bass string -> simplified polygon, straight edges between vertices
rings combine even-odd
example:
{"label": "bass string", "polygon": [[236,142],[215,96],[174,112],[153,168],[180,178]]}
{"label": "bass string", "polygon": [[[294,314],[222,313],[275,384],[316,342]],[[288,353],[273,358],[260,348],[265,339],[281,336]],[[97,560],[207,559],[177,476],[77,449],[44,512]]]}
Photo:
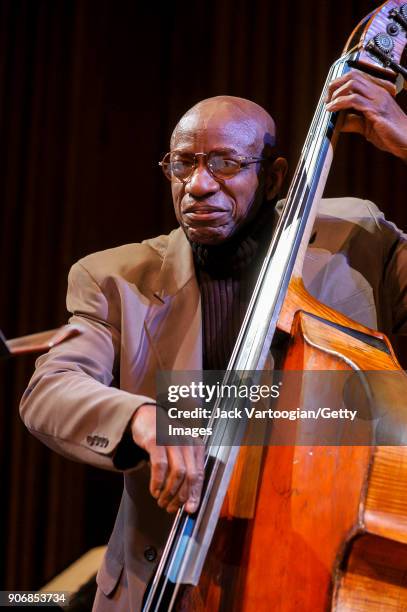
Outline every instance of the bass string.
{"label": "bass string", "polygon": [[[289,195],[290,200],[286,209],[289,216],[295,215],[295,211],[298,207],[306,187],[299,191],[299,185],[305,182],[300,179],[305,175],[307,166],[312,166],[312,160],[315,156],[316,150],[320,148],[320,136],[324,129],[326,130],[330,120],[325,116],[330,114],[324,109],[324,100],[327,93],[329,82],[336,76],[335,72],[339,72],[334,69],[344,63],[339,60],[331,67],[306,140],[304,145],[302,154],[295,174],[297,191]],[[221,440],[220,444],[216,444],[210,443],[206,445],[207,453],[206,468],[209,469],[208,478],[208,487],[210,490],[211,482],[215,481],[218,470],[224,466],[220,456],[224,451],[221,444],[227,434],[227,424],[228,419],[223,419],[221,427],[218,420],[217,431],[222,427],[222,433],[216,437]],[[171,547],[170,541],[174,542],[183,516],[180,513],[176,518],[172,535],[168,543]],[[233,368],[234,364],[232,359],[222,384],[228,384],[231,371],[235,371]],[[214,462],[209,462],[208,457],[214,458]],[[170,554],[169,549],[166,556],[168,558]],[[212,416],[212,423],[215,421]]]}
{"label": "bass string", "polygon": [[[324,87],[305,142],[300,160],[295,174],[298,179],[296,182],[297,187],[297,191],[292,193],[287,208],[287,216],[296,216],[296,211],[300,205],[304,192],[307,187],[308,181],[302,181],[301,177],[305,175],[308,180],[310,178],[306,173],[306,167],[313,167],[314,173],[309,182],[314,180],[316,171],[318,166],[313,160],[320,154],[322,145],[332,118],[333,113],[329,113],[325,108],[325,100],[330,82],[345,72],[348,56],[343,56],[332,65],[325,82]],[[212,457],[216,460],[208,467],[211,471],[209,481],[215,481],[214,477],[222,464],[220,455],[225,453],[221,446],[228,431],[228,418],[222,419],[222,426],[218,424],[216,427],[217,432],[222,427],[222,434],[215,436],[220,442],[215,445],[212,443],[206,443],[207,451],[207,455]],[[225,377],[221,384],[228,384],[228,379],[231,371],[236,372],[235,365],[237,359],[232,356]],[[252,364],[246,364],[245,370],[252,370]],[[214,419],[213,414],[208,426],[213,425]],[[305,185],[301,191],[298,190],[301,183]],[[251,305],[249,305],[248,314],[248,318],[250,318]],[[215,409],[219,406],[215,402]],[[257,295],[259,292],[259,288],[257,288]],[[254,296],[254,302],[257,296]],[[208,437],[207,442],[211,439]]]}
{"label": "bass string", "polygon": [[[327,131],[332,113],[328,113],[325,108],[324,103],[330,81],[338,76],[340,71],[344,72],[346,55],[332,65],[328,75],[315,113],[294,175],[293,184],[295,190],[290,190],[284,210],[276,229],[277,239],[281,236],[283,230],[289,220],[298,215],[298,209],[308,183],[307,167],[314,170],[311,180],[314,180],[317,167],[315,160],[321,149],[321,137]],[[168,574],[164,574],[167,565],[176,553],[174,549],[179,543],[182,532],[189,517],[186,514],[183,508],[178,511],[155,577],[155,591],[163,577],[166,584],[169,582]],[[222,452],[222,445],[216,444],[216,449],[214,445],[206,443],[207,455],[205,467],[209,469],[208,488],[210,488],[210,482],[213,482],[222,463],[220,456]],[[231,371],[236,371],[233,367],[236,361],[233,353],[223,383],[226,384]],[[225,419],[224,428],[220,438],[222,442],[227,432],[227,419]],[[256,287],[252,302],[255,301],[260,291],[260,287]],[[252,308],[249,304],[248,315],[249,319]],[[154,588],[151,588],[150,595],[154,596]],[[213,462],[208,461],[209,456],[214,458]],[[300,192],[300,185],[304,185]],[[181,524],[184,519],[184,525]]]}

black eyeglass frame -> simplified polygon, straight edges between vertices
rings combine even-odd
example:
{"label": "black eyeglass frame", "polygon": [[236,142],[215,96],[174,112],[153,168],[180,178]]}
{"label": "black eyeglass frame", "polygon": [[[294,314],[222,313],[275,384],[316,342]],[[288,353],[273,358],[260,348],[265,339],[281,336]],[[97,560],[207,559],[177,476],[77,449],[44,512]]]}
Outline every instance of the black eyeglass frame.
{"label": "black eyeglass frame", "polygon": [[[228,176],[223,175],[219,176],[213,170],[210,165],[210,161],[209,156],[225,156],[229,155],[214,151],[207,152],[188,153],[187,155],[193,155],[193,162],[190,173],[186,177],[181,178],[171,172],[167,172],[165,168],[167,166],[171,166],[170,156],[175,153],[183,154],[183,152],[175,150],[165,154],[162,160],[158,163],[167,179],[171,181],[173,177],[185,184],[191,177],[197,167],[198,163],[197,156],[203,156],[207,158],[206,166],[210,174],[218,181],[222,182],[237,175],[242,169],[248,165],[268,160],[269,158],[250,156],[235,156],[230,153],[230,159],[239,163],[239,166]],[[167,157],[169,161],[165,161]]]}

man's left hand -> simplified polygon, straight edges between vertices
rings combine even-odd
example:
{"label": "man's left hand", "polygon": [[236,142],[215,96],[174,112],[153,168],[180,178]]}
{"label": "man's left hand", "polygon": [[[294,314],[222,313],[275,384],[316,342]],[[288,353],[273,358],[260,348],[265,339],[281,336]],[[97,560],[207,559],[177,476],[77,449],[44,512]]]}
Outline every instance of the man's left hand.
{"label": "man's left hand", "polygon": [[395,100],[396,89],[393,84],[385,80],[374,77],[358,70],[352,70],[329,84],[326,109],[330,111],[338,111],[342,110],[349,111],[346,115],[342,131],[349,132],[356,132],[364,135],[366,139],[382,150],[392,153],[407,162],[407,116]]}

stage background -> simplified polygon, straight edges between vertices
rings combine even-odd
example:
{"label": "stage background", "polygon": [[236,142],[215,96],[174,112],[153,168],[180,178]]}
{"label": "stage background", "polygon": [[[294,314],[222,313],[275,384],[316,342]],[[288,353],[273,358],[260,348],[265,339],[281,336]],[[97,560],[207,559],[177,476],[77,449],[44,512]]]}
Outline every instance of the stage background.
{"label": "stage background", "polygon": [[[156,163],[168,149],[170,131],[182,113],[200,99],[221,93],[251,98],[268,109],[278,120],[281,147],[293,169],[330,63],[339,53],[355,24],[377,4],[369,0],[275,2],[270,0],[222,0],[155,2],[100,0],[0,0],[0,139],[1,275],[0,326],[8,338],[64,324],[66,276],[73,262],[87,253],[155,235],[175,227],[169,188]],[[0,515],[2,589],[26,589],[39,587],[87,549],[106,542],[114,520],[121,489],[121,477],[67,461],[48,450],[26,432],[18,416],[18,403],[35,361],[27,358],[0,364],[0,437],[2,502]],[[372,199],[404,229],[407,225],[406,196],[406,166],[362,141],[359,137],[345,135],[340,143],[326,194],[349,195]]]}

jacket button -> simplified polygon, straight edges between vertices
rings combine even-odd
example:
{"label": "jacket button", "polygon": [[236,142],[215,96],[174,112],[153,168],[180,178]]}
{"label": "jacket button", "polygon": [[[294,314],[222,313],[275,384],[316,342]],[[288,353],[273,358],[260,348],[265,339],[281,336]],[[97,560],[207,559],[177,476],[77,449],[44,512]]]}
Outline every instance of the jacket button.
{"label": "jacket button", "polygon": [[147,561],[152,562],[156,559],[157,555],[157,553],[156,549],[152,546],[147,546],[144,551],[144,556]]}

